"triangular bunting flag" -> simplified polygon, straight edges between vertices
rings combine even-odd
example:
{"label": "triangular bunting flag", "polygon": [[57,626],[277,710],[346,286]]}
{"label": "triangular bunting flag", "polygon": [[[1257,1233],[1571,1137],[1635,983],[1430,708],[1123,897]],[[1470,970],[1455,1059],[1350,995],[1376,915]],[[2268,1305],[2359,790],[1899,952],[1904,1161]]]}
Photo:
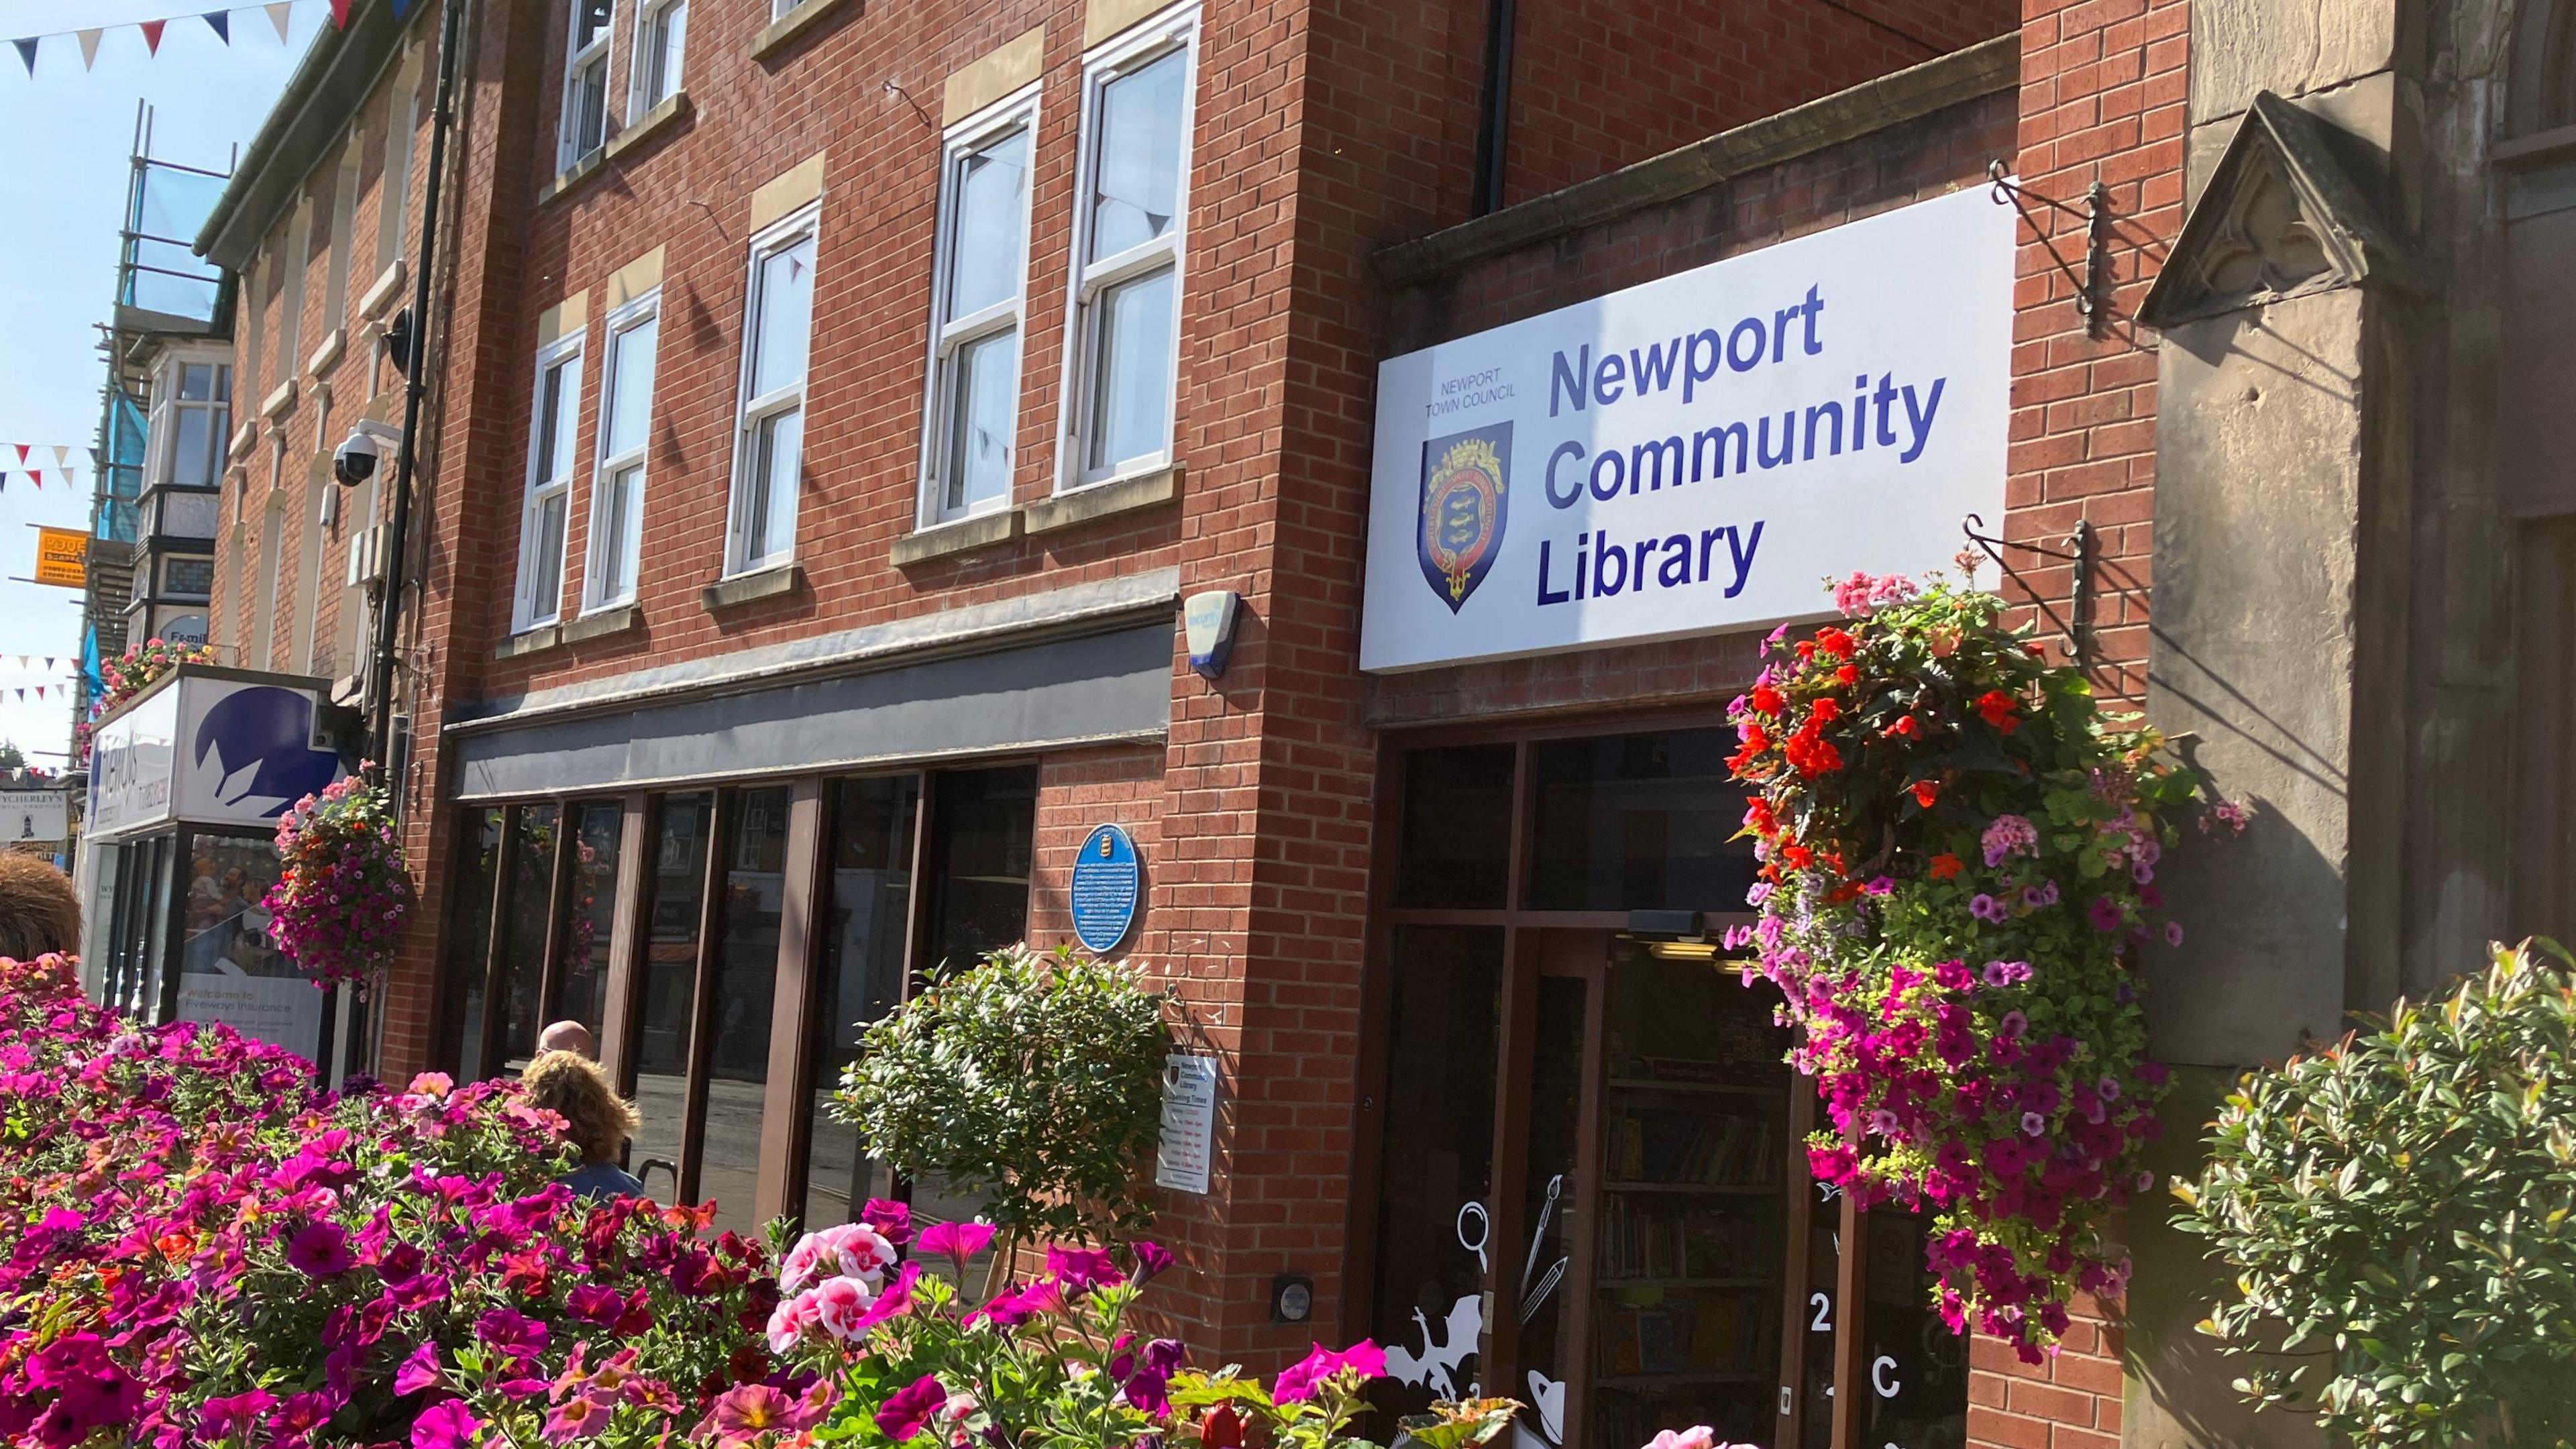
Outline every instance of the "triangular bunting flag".
{"label": "triangular bunting flag", "polygon": [[77,31],[77,39],[86,70],[94,67],[94,60],[104,31],[99,28],[90,28]]}
{"label": "triangular bunting flag", "polygon": [[148,20],[139,23],[139,28],[147,44],[148,52],[156,57],[167,20]]}
{"label": "triangular bunting flag", "polygon": [[36,686],[35,692],[40,701],[44,699],[46,695],[46,686]]}
{"label": "triangular bunting flag", "polygon": [[70,465],[69,456],[71,449],[66,445],[55,445],[53,449],[58,469],[68,469]]}
{"label": "triangular bunting flag", "polygon": [[263,7],[276,32],[282,45],[288,40],[293,0],[277,0]]}
{"label": "triangular bunting flag", "polygon": [[345,29],[349,15],[350,0],[328,0],[332,21],[335,28]]}
{"label": "triangular bunting flag", "polygon": [[95,469],[98,461],[98,449],[94,447],[86,448],[92,468]]}
{"label": "triangular bunting flag", "polygon": [[29,470],[28,475],[33,486],[40,490],[42,486],[42,470]]}
{"label": "triangular bunting flag", "polygon": [[214,32],[222,43],[229,46],[229,12],[220,10],[206,13],[200,16]]}
{"label": "triangular bunting flag", "polygon": [[55,657],[45,657],[44,662],[46,669],[50,672],[54,667],[56,662]]}
{"label": "triangular bunting flag", "polygon": [[19,55],[28,75],[32,77],[39,45],[39,37],[13,39],[12,43]]}
{"label": "triangular bunting flag", "polygon": [[30,450],[29,445],[21,443],[15,445],[19,461],[22,466],[26,463]]}

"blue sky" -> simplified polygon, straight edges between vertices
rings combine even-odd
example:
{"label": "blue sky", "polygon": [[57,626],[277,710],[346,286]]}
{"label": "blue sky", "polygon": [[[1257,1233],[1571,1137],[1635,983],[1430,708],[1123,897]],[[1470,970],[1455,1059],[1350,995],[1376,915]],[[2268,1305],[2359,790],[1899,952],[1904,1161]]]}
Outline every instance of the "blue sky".
{"label": "blue sky", "polygon": [[[29,575],[36,537],[29,523],[84,527],[91,481],[85,449],[94,442],[104,372],[95,329],[109,314],[137,98],[156,108],[154,153],[185,164],[222,169],[255,132],[296,61],[329,16],[325,0],[296,0],[283,46],[267,13],[255,3],[231,11],[229,48],[196,16],[218,0],[0,0],[0,39],[106,26],[93,69],[86,71],[73,35],[42,40],[32,80],[12,49],[0,45],[0,139],[0,249],[0,466],[11,473],[0,501],[0,580]],[[68,683],[79,649],[79,597],[71,591],[0,581],[0,739],[18,743],[37,764],[60,768],[70,729],[70,709],[56,687]],[[157,57],[150,57],[135,21],[183,15],[166,27]],[[27,486],[11,443],[38,445],[28,464],[46,470],[42,491]],[[75,487],[63,487],[52,467],[51,445],[74,447]],[[54,673],[44,672],[44,655],[58,659]]]}

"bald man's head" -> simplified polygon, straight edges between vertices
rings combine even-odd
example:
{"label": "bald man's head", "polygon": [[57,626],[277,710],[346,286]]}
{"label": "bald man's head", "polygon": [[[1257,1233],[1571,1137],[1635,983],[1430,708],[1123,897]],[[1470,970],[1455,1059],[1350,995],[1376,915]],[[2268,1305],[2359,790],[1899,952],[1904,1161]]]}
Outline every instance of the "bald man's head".
{"label": "bald man's head", "polygon": [[561,1051],[572,1052],[582,1056],[596,1058],[596,1047],[592,1032],[578,1021],[565,1020],[549,1024],[540,1034],[537,1044],[537,1052]]}

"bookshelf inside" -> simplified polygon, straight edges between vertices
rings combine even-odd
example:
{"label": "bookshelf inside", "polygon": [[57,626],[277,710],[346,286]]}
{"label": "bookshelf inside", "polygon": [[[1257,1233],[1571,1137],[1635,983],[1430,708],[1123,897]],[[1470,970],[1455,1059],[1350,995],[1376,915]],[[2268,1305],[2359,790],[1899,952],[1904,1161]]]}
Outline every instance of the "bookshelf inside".
{"label": "bookshelf inside", "polygon": [[1768,1443],[1775,1434],[1781,1350],[1786,1182],[1792,1143],[1784,1033],[1771,1020],[1771,1001],[1707,961],[1661,959],[1644,943],[1622,941],[1613,949],[1607,993],[1599,1135],[1601,1184],[1595,1196],[1587,1441],[1598,1446],[1643,1443],[1661,1428],[1705,1422],[1726,1442]]}

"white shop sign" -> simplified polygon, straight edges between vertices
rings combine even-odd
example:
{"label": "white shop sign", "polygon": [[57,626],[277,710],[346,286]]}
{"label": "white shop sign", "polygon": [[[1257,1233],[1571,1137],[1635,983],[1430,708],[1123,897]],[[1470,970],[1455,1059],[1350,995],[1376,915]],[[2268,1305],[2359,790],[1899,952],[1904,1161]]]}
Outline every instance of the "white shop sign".
{"label": "white shop sign", "polygon": [[268,825],[305,794],[317,793],[344,772],[338,753],[317,737],[318,691],[306,685],[277,682],[286,676],[221,677],[183,672],[99,728],[93,743],[92,795],[87,828],[94,838],[173,820],[210,825]]}
{"label": "white shop sign", "polygon": [[1388,360],[1380,371],[1360,666],[1387,671],[1757,627],[1827,613],[1822,580],[1858,571],[1918,573],[1944,565],[1959,548],[1964,514],[2002,524],[2008,417],[2015,213],[1978,186]]}
{"label": "white shop sign", "polygon": [[19,842],[48,843],[64,841],[68,834],[67,796],[57,790],[26,789],[0,790],[0,849]]}

